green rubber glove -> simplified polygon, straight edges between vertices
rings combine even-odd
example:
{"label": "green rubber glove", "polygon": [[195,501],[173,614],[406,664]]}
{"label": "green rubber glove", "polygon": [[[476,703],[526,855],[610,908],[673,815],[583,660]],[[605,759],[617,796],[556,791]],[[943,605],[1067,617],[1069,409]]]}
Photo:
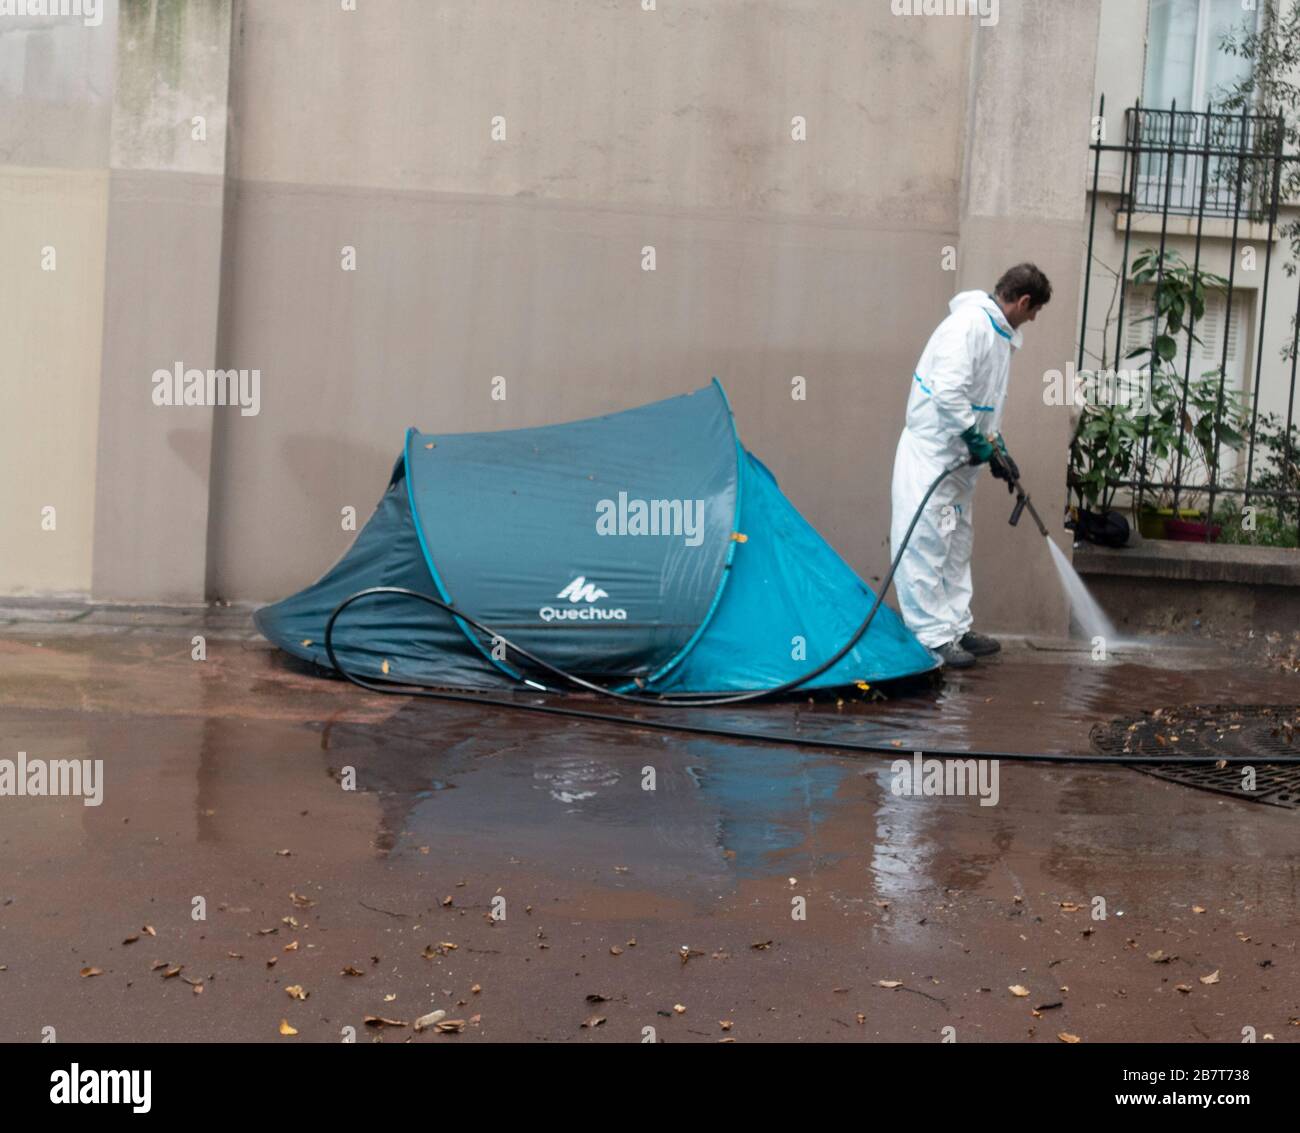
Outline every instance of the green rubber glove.
{"label": "green rubber glove", "polygon": [[966,444],[971,456],[971,463],[976,465],[988,462],[995,452],[993,443],[985,436],[980,433],[977,426],[973,425],[961,433],[961,438]]}
{"label": "green rubber glove", "polygon": [[1009,492],[1013,492],[1020,479],[1020,473],[1016,463],[1009,453],[1002,436],[999,432],[994,439],[996,450],[990,462],[991,471],[994,477],[1006,481]]}

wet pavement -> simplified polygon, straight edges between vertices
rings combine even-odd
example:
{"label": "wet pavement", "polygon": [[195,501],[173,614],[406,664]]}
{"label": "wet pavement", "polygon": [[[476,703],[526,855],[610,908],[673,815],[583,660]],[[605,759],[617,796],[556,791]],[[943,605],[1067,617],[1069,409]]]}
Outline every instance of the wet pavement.
{"label": "wet pavement", "polygon": [[[1300,812],[1241,802],[1116,767],[1000,763],[997,806],[972,797],[898,796],[888,758],[740,742],[367,693],[295,664],[249,634],[245,613],[60,616],[41,610],[0,625],[0,758],[103,760],[103,804],[91,807],[74,798],[0,797],[0,1040],[36,1040],[51,1026],[60,1040],[339,1042],[353,1028],[358,1041],[658,1041],[871,1040],[956,1041],[1240,1041],[1244,1026],[1275,1042],[1300,1040]],[[887,700],[824,700],[682,714],[710,724],[885,743],[907,758],[913,750],[1086,751],[1093,723],[1157,706],[1190,703],[1297,703],[1297,673],[1220,649],[1128,649],[1101,663],[1071,645],[1016,642],[1001,657]],[[460,1033],[415,1032],[407,1024],[436,1009],[465,1024]],[[191,659],[193,634],[206,636],[206,660]]]}

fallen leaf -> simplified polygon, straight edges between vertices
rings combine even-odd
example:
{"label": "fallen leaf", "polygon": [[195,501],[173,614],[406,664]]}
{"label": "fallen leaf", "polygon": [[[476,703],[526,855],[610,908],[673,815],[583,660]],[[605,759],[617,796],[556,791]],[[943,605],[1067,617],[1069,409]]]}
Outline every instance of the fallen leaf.
{"label": "fallen leaf", "polygon": [[1029,990],[1021,985],[1011,985],[1008,989],[1015,997],[1026,997],[1030,994]]}
{"label": "fallen leaf", "polygon": [[363,976],[364,973],[353,965],[349,964],[342,969],[340,973],[341,975],[358,977]]}
{"label": "fallen leaf", "polygon": [[101,975],[103,974],[102,970],[96,967],[90,966],[81,968],[79,975],[83,978],[89,978]]}
{"label": "fallen leaf", "polygon": [[435,1024],[435,1029],[441,1033],[459,1033],[463,1031],[465,1027],[465,1020],[444,1020]]}
{"label": "fallen leaf", "polygon": [[687,1010],[685,1006],[681,1004],[674,1004],[673,1011],[677,1014],[684,1014]]}
{"label": "fallen leaf", "polygon": [[606,1023],[606,1016],[594,1015],[580,1023],[580,1029],[593,1029]]}
{"label": "fallen leaf", "polygon": [[404,1021],[377,1016],[368,1015],[363,1018],[364,1025],[375,1028],[386,1026],[397,1027],[405,1027],[411,1025],[406,1021]]}
{"label": "fallen leaf", "polygon": [[896,988],[902,986],[903,981],[885,979],[877,981],[879,987],[890,989]]}
{"label": "fallen leaf", "polygon": [[1218,969],[1206,976],[1199,977],[1199,982],[1204,985],[1212,985],[1220,982],[1220,973]]}
{"label": "fallen leaf", "polygon": [[131,945],[139,940],[138,934],[135,935],[131,935],[125,938],[122,942],[123,945]]}
{"label": "fallen leaf", "polygon": [[303,1001],[307,999],[310,993],[308,992],[300,985],[289,985],[283,990],[292,998],[296,1000]]}
{"label": "fallen leaf", "polygon": [[288,1036],[297,1035],[299,1032],[288,1023],[287,1019],[281,1019],[279,1026],[279,1033],[283,1036]]}
{"label": "fallen leaf", "polygon": [[1067,1032],[1060,1032],[1057,1037],[1060,1041],[1071,1044],[1078,1043],[1081,1041],[1078,1036]]}
{"label": "fallen leaf", "polygon": [[438,1023],[446,1017],[446,1011],[438,1009],[418,1018],[414,1021],[413,1027],[416,1032],[421,1032],[425,1029]]}

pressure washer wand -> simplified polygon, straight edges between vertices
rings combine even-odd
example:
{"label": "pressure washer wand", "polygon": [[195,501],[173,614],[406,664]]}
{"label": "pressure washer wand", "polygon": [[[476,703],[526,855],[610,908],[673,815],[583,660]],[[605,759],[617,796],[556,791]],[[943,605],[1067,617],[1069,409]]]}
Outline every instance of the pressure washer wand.
{"label": "pressure washer wand", "polygon": [[1029,494],[1025,491],[1018,478],[1011,481],[1016,497],[1016,502],[1009,520],[1010,525],[1017,526],[1023,512],[1027,508],[1043,537],[1049,537],[1049,532],[1031,501]]}

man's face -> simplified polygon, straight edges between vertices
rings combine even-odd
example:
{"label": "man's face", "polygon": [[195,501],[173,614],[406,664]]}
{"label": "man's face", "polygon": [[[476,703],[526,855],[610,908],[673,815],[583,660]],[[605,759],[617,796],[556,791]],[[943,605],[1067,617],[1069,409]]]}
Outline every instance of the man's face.
{"label": "man's face", "polygon": [[1030,295],[1022,295],[1013,304],[1003,306],[1009,324],[1014,330],[1027,322],[1033,322],[1043,305],[1033,305]]}

